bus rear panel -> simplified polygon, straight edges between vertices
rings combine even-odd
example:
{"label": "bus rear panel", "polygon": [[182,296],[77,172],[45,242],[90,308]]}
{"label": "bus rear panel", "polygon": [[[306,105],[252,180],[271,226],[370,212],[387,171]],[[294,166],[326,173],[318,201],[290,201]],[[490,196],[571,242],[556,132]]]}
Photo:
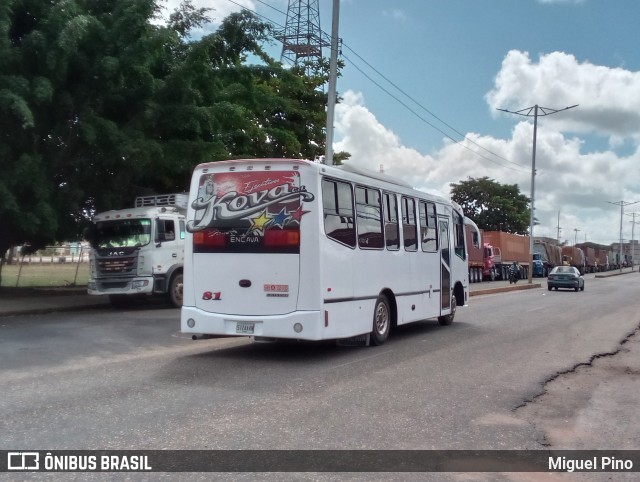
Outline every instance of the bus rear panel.
{"label": "bus rear panel", "polygon": [[304,164],[296,161],[229,161],[203,165],[196,168],[192,182],[187,228],[189,234],[187,240],[185,278],[185,298],[181,324],[183,332],[228,335],[248,335],[278,338],[301,338],[317,340],[323,338],[317,276],[301,280],[300,273],[318,271],[318,256],[300,256],[301,251],[312,252],[318,249],[318,212],[316,186],[308,186],[304,179]]}

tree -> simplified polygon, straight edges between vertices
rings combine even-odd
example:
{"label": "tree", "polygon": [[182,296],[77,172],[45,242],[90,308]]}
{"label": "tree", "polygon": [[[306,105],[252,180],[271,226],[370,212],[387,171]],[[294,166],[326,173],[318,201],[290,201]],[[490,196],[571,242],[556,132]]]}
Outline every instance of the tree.
{"label": "tree", "polygon": [[452,199],[461,206],[466,216],[473,220],[482,229],[488,231],[502,231],[517,234],[528,234],[530,218],[529,198],[521,194],[517,184],[508,185],[499,183],[487,177],[481,178],[470,178],[466,181],[461,181],[457,184],[451,183]]}
{"label": "tree", "polygon": [[[196,41],[189,40],[189,30],[206,22],[207,9],[195,9],[188,0],[171,16],[166,27],[152,23],[160,11],[159,0],[68,0],[64,2],[44,2],[40,0],[5,0],[0,3],[0,183],[0,261],[9,247],[27,243],[34,249],[55,241],[79,239],[82,229],[95,212],[129,206],[136,195],[187,190],[191,172],[197,163],[242,157],[314,157],[324,152],[325,95],[317,87],[325,81],[322,72],[310,79],[295,69],[286,69],[265,54],[260,45],[272,39],[270,28],[247,11],[229,16],[215,32]],[[258,66],[246,63],[249,55],[263,60]]]}

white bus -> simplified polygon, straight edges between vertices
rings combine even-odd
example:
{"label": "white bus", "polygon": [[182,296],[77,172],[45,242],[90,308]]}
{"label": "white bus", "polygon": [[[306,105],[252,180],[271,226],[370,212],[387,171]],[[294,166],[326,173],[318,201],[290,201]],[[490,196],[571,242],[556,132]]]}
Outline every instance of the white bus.
{"label": "white bus", "polygon": [[451,324],[458,306],[466,304],[468,297],[468,272],[463,212],[455,202],[415,190],[402,181],[380,174],[358,170],[348,166],[334,167],[303,160],[253,159],[205,163],[195,168],[190,188],[184,270],[184,296],[181,317],[181,332],[193,334],[254,336],[256,340],[283,339],[316,340],[334,339],[349,343],[380,345],[385,342],[394,326],[437,317],[441,325]]}

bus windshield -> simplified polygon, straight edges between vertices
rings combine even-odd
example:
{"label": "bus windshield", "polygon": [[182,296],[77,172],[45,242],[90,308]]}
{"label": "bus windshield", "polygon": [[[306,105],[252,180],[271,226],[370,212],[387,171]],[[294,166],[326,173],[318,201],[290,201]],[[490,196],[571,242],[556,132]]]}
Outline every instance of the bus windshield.
{"label": "bus windshield", "polygon": [[122,219],[124,220],[102,221],[96,223],[94,230],[92,242],[93,247],[99,249],[110,248],[133,247],[140,247],[149,244],[151,240],[151,219]]}

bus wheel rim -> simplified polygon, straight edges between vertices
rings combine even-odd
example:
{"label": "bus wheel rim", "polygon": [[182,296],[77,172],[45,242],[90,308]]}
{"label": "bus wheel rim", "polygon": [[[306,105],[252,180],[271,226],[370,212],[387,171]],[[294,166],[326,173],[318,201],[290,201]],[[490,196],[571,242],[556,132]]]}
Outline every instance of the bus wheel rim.
{"label": "bus wheel rim", "polygon": [[379,302],[376,309],[376,313],[375,328],[377,333],[383,335],[387,331],[389,324],[389,314],[385,303]]}

